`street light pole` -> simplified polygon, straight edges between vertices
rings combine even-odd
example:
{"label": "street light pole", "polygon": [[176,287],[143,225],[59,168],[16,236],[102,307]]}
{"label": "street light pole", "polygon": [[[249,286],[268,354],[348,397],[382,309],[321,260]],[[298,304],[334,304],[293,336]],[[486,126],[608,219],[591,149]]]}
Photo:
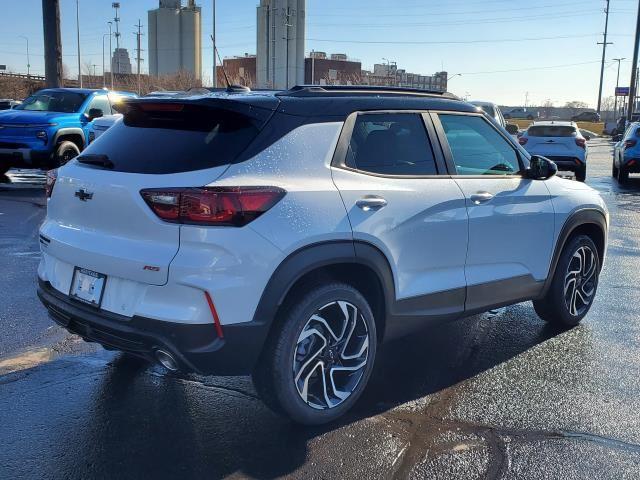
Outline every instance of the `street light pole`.
{"label": "street light pole", "polygon": [[113,80],[113,70],[112,49],[112,22],[110,21],[108,22],[107,22],[109,26],[109,51],[110,73],[110,87],[112,91],[114,87]]}
{"label": "street light pole", "polygon": [[616,90],[614,98],[614,121],[616,118],[618,113],[617,106],[617,97],[618,99],[617,90],[619,86],[620,67],[621,61],[625,60],[624,56],[623,58],[614,58],[613,61],[617,61],[618,62],[617,73],[616,86]]}
{"label": "street light pole", "polygon": [[636,89],[638,57],[640,42],[640,2],[639,2],[637,14],[637,18],[636,27],[634,49],[633,58],[631,68],[631,75],[629,99],[628,98],[627,118],[628,122],[631,122],[635,103],[635,98],[637,93]]}
{"label": "street light pole", "polygon": [[28,37],[27,37],[23,35],[19,35],[20,38],[22,38],[26,40],[26,45],[27,65],[27,77],[30,77],[30,63],[29,46],[29,42]]}
{"label": "street light pole", "polygon": [[81,61],[80,38],[79,15],[79,0],[76,0],[76,12],[77,34],[77,39],[78,69],[78,73],[79,85],[81,89],[83,87],[83,83],[81,69]]}
{"label": "street light pole", "polygon": [[102,70],[103,84],[103,88],[107,87],[106,86],[105,61],[105,45],[104,43],[105,37],[110,36],[110,33],[104,33],[102,39]]}

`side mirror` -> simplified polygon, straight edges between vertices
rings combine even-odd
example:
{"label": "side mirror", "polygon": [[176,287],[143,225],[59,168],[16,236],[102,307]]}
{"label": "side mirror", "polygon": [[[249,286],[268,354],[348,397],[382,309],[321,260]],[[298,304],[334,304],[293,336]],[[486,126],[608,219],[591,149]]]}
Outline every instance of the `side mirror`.
{"label": "side mirror", "polygon": [[620,142],[622,139],[623,135],[621,134],[617,134],[613,136],[612,139],[615,142]]}
{"label": "side mirror", "polygon": [[553,162],[545,157],[535,155],[531,156],[530,165],[526,172],[527,174],[527,178],[539,180],[545,180],[554,176],[557,172],[557,165]]}
{"label": "side mirror", "polygon": [[516,135],[518,132],[518,125],[514,124],[508,123],[505,128],[506,128],[507,132],[512,135]]}
{"label": "side mirror", "polygon": [[89,122],[97,118],[99,118],[103,116],[103,112],[101,109],[95,108],[91,108],[88,113]]}

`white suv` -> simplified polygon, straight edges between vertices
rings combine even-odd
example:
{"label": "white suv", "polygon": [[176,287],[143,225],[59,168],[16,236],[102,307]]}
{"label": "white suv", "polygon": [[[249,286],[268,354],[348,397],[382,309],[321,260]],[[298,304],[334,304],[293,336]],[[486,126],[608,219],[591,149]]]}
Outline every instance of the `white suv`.
{"label": "white suv", "polygon": [[576,180],[584,182],[586,178],[586,165],[588,153],[587,139],[583,136],[575,122],[563,121],[542,121],[533,123],[519,138],[519,142],[530,154],[543,156],[555,162],[560,170],[571,171],[575,173]]}
{"label": "white suv", "polygon": [[554,177],[555,164],[541,157],[530,158],[505,132],[470,105],[448,95],[358,87],[298,87],[286,92],[233,93],[175,99],[141,99],[128,101],[123,118],[48,181],[48,213],[39,233],[42,247],[38,294],[55,321],[87,340],[160,362],[171,370],[225,375],[252,374],[258,392],[269,406],[301,423],[316,424],[333,420],[353,406],[369,379],[379,347],[389,340],[423,327],[533,298],[536,311],[545,320],[567,326],[576,325],[591,308],[606,247],[608,216],[602,198],[588,186]]}

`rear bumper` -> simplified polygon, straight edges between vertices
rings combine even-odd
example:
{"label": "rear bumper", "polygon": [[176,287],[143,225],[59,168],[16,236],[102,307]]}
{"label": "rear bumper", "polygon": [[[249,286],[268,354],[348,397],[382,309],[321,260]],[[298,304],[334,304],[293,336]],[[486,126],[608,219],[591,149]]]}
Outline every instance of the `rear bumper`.
{"label": "rear bumper", "polygon": [[268,332],[268,324],[251,322],[223,326],[223,338],[217,337],[214,324],[189,324],[168,322],[142,317],[127,317],[91,307],[75,301],[54,289],[49,283],[39,279],[38,297],[47,309],[52,319],[70,332],[81,336],[84,340],[98,343],[107,348],[128,352],[155,361],[155,352],[159,349],[167,351],[173,355],[181,371],[215,375],[246,375],[252,372],[260,354]]}
{"label": "rear bumper", "polygon": [[34,167],[43,166],[47,164],[50,157],[49,152],[35,150],[28,148],[0,148],[0,165],[8,165],[12,167]]}
{"label": "rear bumper", "polygon": [[586,168],[585,162],[583,159],[575,157],[559,156],[544,156],[558,165],[557,166],[559,170],[564,171],[570,171],[575,172]]}

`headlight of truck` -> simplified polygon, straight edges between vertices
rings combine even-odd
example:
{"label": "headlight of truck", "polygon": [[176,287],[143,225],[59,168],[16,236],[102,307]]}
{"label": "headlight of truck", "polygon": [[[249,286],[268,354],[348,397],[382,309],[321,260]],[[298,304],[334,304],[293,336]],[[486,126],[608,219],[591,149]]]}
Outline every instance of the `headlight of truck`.
{"label": "headlight of truck", "polygon": [[44,143],[47,143],[48,137],[47,132],[43,130],[38,130],[35,135],[37,138],[43,140]]}

